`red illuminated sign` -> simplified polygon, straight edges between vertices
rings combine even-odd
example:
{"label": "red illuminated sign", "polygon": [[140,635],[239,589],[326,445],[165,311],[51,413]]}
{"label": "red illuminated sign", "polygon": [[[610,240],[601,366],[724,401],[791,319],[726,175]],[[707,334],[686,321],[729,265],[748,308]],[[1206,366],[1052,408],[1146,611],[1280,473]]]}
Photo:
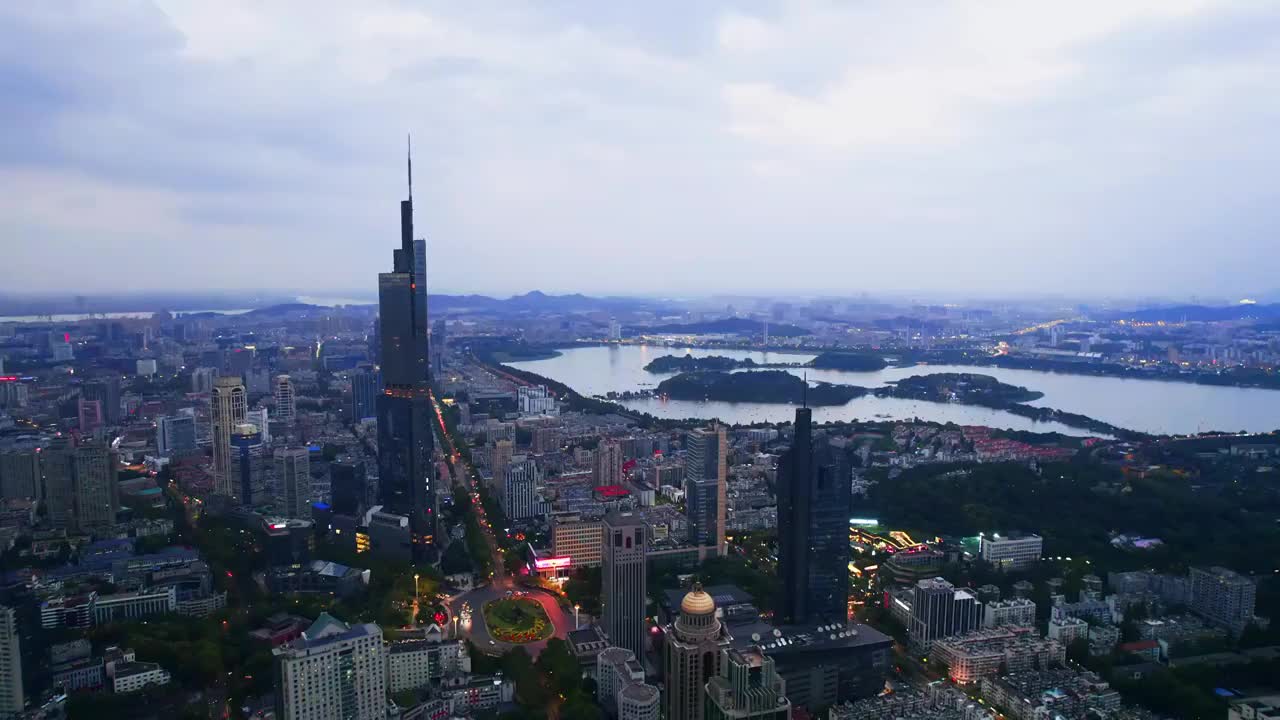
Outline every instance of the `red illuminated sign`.
{"label": "red illuminated sign", "polygon": [[535,568],[539,570],[558,569],[566,568],[571,566],[571,557],[567,556],[561,556],[559,557],[554,557],[538,559],[534,561]]}

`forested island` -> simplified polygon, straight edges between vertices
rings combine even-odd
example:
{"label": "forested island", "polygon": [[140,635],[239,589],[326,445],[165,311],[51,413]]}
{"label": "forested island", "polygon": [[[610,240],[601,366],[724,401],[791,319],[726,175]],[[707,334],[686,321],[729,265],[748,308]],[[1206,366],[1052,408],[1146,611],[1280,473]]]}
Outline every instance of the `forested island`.
{"label": "forested island", "polygon": [[853,399],[867,394],[869,389],[857,386],[820,383],[806,390],[806,381],[788,372],[776,370],[736,373],[713,371],[687,372],[665,380],[656,387],[655,392],[678,400],[777,403],[800,404],[804,402],[811,406],[843,405]]}
{"label": "forested island", "polygon": [[759,367],[752,359],[748,358],[740,360],[722,356],[694,357],[688,354],[684,356],[666,355],[657,358],[645,365],[643,369],[652,373],[666,373],[712,371],[725,371],[744,368],[749,369]]}
{"label": "forested island", "polygon": [[1040,399],[1044,394],[1024,387],[1004,383],[991,376],[971,373],[938,373],[926,375],[915,375],[897,381],[891,385],[876,390],[876,395],[937,402],[954,402],[1006,410],[1010,405]]}
{"label": "forested island", "polygon": [[846,352],[823,352],[807,364],[816,369],[828,369],[850,371],[877,371],[885,368],[889,365],[882,356],[874,354]]}

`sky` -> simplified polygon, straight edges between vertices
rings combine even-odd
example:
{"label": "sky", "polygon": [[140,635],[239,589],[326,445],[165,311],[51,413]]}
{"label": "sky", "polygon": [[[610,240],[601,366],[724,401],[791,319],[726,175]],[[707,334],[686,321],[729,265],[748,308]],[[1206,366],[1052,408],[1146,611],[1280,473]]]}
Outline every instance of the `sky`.
{"label": "sky", "polygon": [[93,293],[135,289],[288,289],[310,294],[374,291],[398,241],[398,201],[406,195],[406,135],[412,132],[417,230],[430,246],[429,281],[432,291],[505,295],[533,290],[628,295],[926,292],[1122,296],[1259,295],[1278,291],[1280,215],[1280,4],[1270,0],[1028,0],[808,1],[485,2],[176,0],[64,0],[0,5],[0,290]]}

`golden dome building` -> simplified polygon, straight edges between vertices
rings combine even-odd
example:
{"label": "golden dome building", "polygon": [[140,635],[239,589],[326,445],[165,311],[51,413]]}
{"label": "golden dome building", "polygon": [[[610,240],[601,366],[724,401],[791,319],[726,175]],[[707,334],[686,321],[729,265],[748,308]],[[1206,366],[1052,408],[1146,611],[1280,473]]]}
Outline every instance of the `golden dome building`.
{"label": "golden dome building", "polygon": [[718,616],[715,600],[698,583],[681,600],[679,616],[667,627],[663,661],[665,692],[663,698],[665,719],[670,720],[703,720],[705,703],[704,687],[710,679],[719,675],[721,650],[728,647],[729,641]]}

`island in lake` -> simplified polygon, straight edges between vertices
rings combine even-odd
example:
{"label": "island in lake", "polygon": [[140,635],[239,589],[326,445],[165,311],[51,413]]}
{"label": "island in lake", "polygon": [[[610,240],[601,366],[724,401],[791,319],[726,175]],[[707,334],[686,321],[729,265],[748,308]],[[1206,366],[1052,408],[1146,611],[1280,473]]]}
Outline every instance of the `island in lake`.
{"label": "island in lake", "polygon": [[806,381],[788,372],[777,370],[736,373],[717,371],[686,372],[663,381],[655,388],[655,394],[664,395],[677,400],[776,403],[800,404],[804,402],[811,406],[842,405],[869,392],[867,388],[857,386],[820,383],[806,389]]}
{"label": "island in lake", "polygon": [[938,373],[926,375],[916,375],[901,379],[887,387],[878,389],[876,395],[937,402],[951,402],[982,406],[998,409],[1006,409],[1015,404],[1041,399],[1043,393],[1023,387],[1004,383],[989,375],[966,373]]}
{"label": "island in lake", "polygon": [[684,356],[668,355],[661,356],[648,363],[643,369],[652,373],[667,373],[713,371],[726,371],[736,369],[749,369],[759,367],[752,359],[748,358],[740,360],[722,356],[709,356],[696,358],[688,354]]}
{"label": "island in lake", "polygon": [[850,371],[877,371],[885,368],[889,365],[882,356],[874,354],[846,352],[823,352],[808,363],[808,367],[819,369],[826,369]]}

